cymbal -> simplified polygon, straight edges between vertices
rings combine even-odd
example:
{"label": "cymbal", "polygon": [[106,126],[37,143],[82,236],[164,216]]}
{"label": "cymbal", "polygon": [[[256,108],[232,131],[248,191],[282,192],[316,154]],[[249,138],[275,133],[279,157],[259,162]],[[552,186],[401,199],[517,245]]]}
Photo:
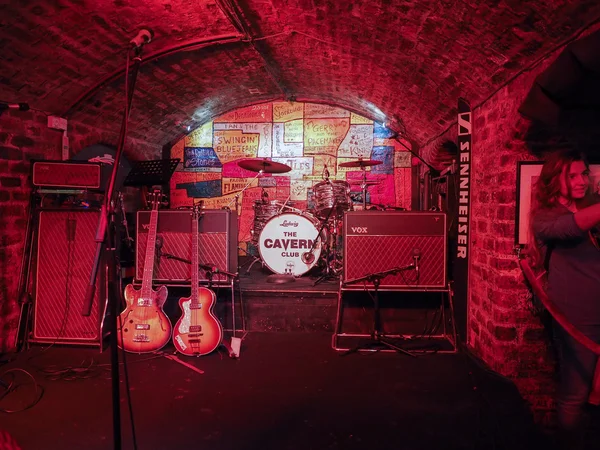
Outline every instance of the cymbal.
{"label": "cymbal", "polygon": [[285,173],[290,171],[291,167],[287,165],[273,161],[267,160],[245,159],[247,160],[240,160],[237,164],[244,169],[256,172],[260,172],[261,170],[265,173]]}
{"label": "cymbal", "polygon": [[362,185],[364,184],[368,186],[377,185],[381,183],[380,181],[364,181],[356,180],[354,181],[350,181],[349,184],[352,185]]}
{"label": "cymbal", "polygon": [[382,161],[376,160],[364,160],[361,158],[357,159],[359,160],[354,161],[350,161],[338,164],[338,167],[362,167],[373,166],[378,165],[383,163]]}

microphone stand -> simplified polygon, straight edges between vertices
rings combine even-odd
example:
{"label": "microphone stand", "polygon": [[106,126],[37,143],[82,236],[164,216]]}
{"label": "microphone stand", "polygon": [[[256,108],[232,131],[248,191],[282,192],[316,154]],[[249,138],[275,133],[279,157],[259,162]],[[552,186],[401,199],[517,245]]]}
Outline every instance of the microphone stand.
{"label": "microphone stand", "polygon": [[108,291],[107,289],[111,358],[112,402],[113,422],[113,449],[121,450],[120,388],[119,374],[118,341],[117,337],[118,329],[117,325],[118,307],[118,300],[122,297],[119,290],[116,242],[114,230],[115,216],[113,197],[116,177],[123,151],[127,130],[127,124],[137,77],[142,60],[140,56],[142,49],[142,44],[133,49],[135,54],[129,75],[130,55],[128,49],[125,82],[126,101],[113,168],[100,213],[99,221],[95,240],[97,244],[95,257],[82,310],[82,316],[90,316],[96,287],[96,279],[101,259],[104,252],[104,260],[107,265],[108,281]]}
{"label": "microphone stand", "polygon": [[378,292],[379,287],[382,280],[389,275],[394,275],[401,271],[410,270],[415,270],[417,267],[416,262],[408,265],[394,268],[384,271],[368,274],[364,276],[346,281],[345,284],[353,284],[363,281],[367,281],[373,284],[374,288],[374,294],[373,298],[374,306],[374,325],[373,332],[371,336],[372,341],[351,349],[341,355],[344,356],[362,350],[374,350],[378,347],[383,346],[408,355],[415,358],[417,355],[394,344],[384,339],[385,336],[381,329],[381,322],[379,305]]}
{"label": "microphone stand", "polygon": [[[242,193],[251,186],[254,181],[262,175],[264,174],[264,170],[261,170],[243,187],[244,188],[235,195],[233,200],[228,203],[224,208],[231,210],[231,205],[235,202],[235,210],[237,215],[238,227],[238,231],[239,233],[241,219],[241,215],[238,210],[239,202],[239,198]],[[238,244],[237,248],[253,258],[252,262],[248,268],[246,273],[249,273],[253,265],[261,260],[255,256],[250,254],[248,251],[242,248]],[[241,265],[237,270],[241,269]]]}
{"label": "microphone stand", "polygon": [[[207,265],[199,263],[197,268],[205,270],[210,276],[217,274],[222,274],[226,276],[234,279],[234,280],[238,278],[238,273],[232,273],[225,270],[221,269],[214,265]],[[191,265],[193,263],[190,260],[167,253],[162,252],[157,256],[169,259],[176,260],[181,262],[186,263]]]}

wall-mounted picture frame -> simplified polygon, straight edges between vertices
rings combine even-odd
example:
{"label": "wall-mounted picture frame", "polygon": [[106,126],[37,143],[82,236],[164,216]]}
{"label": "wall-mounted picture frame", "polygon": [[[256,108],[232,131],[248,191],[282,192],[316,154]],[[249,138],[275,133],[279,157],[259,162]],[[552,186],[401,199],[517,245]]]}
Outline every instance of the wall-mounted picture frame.
{"label": "wall-mounted picture frame", "polygon": [[[528,241],[529,217],[532,204],[532,198],[533,188],[541,172],[543,161],[517,161],[517,191],[516,208],[515,231],[515,244],[518,246],[525,246]],[[594,192],[600,193],[600,164],[590,164],[590,181],[593,187]]]}

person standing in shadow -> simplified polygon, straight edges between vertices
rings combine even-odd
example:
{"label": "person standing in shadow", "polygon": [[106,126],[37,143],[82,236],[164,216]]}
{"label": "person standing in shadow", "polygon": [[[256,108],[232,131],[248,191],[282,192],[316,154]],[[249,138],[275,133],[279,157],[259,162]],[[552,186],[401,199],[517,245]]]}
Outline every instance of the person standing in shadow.
{"label": "person standing in shadow", "polygon": [[[589,165],[584,155],[572,148],[553,152],[547,157],[534,188],[530,221],[531,231],[528,252],[534,266],[547,270],[547,293],[550,301],[555,304],[571,324],[596,343],[600,343],[600,246],[595,235],[596,228],[600,223],[600,199],[592,190]],[[598,358],[594,353],[579,343],[559,324],[553,321],[553,336],[558,359],[559,377],[556,400],[559,446],[565,449],[585,449],[585,432],[587,425],[585,407],[591,390],[594,373]]]}

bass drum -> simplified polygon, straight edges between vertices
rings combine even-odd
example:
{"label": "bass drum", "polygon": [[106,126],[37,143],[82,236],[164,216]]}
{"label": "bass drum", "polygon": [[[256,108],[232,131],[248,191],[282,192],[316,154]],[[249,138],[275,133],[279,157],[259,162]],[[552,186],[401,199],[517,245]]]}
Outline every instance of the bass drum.
{"label": "bass drum", "polygon": [[307,214],[285,213],[271,218],[264,226],[259,236],[258,245],[260,255],[262,260],[269,269],[275,273],[288,275],[299,276],[309,271],[319,260],[324,239],[319,239],[312,253],[314,257],[310,258],[308,263],[302,262],[302,254],[310,252],[316,239],[319,228],[317,219]]}

